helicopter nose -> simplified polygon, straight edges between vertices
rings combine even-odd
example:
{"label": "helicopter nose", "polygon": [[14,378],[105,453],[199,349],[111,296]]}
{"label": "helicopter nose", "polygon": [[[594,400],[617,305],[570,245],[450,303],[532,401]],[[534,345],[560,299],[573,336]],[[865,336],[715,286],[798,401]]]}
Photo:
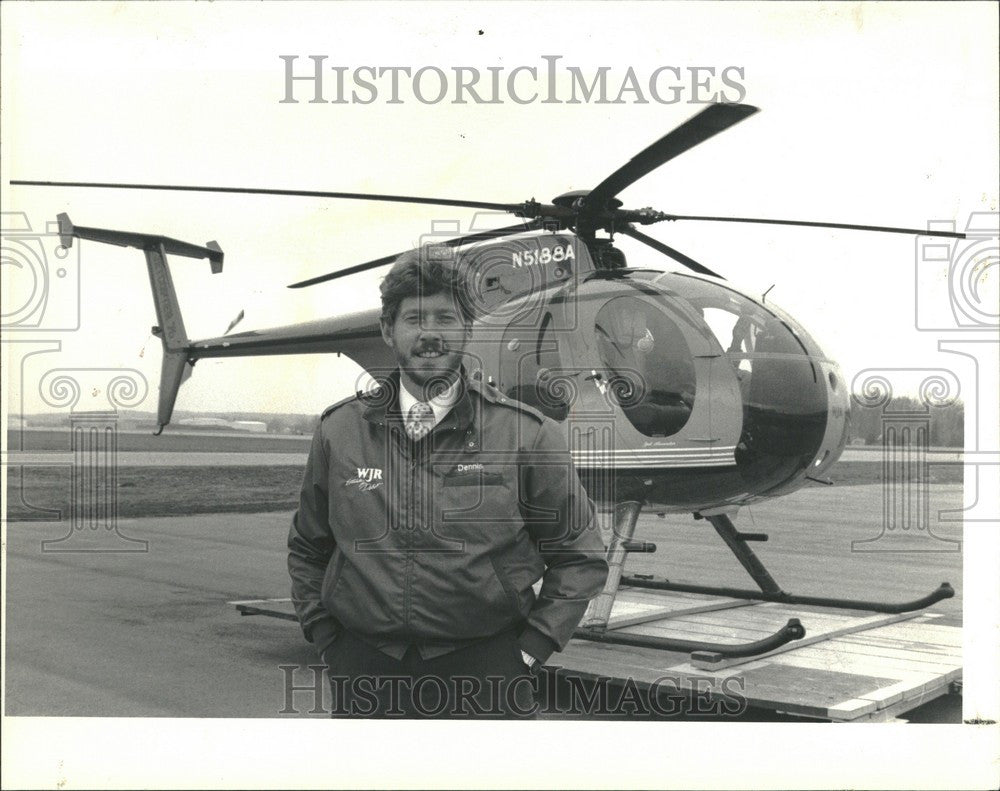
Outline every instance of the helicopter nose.
{"label": "helicopter nose", "polygon": [[821,368],[827,391],[827,425],[822,445],[815,455],[811,466],[810,475],[819,476],[832,466],[839,458],[847,442],[850,417],[850,400],[841,369],[834,362],[824,362]]}

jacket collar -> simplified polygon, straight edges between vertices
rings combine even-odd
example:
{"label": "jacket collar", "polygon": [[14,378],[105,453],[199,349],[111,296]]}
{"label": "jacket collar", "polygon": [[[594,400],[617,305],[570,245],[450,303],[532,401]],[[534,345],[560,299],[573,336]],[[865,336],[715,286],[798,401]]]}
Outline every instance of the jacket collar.
{"label": "jacket collar", "polygon": [[[379,377],[377,386],[358,397],[366,406],[363,416],[365,420],[379,425],[391,422],[402,422],[403,417],[399,408],[400,373],[397,369],[386,377]],[[450,411],[434,429],[451,427],[466,428],[471,424],[474,416],[474,406],[470,395],[464,367],[460,371],[457,397]]]}

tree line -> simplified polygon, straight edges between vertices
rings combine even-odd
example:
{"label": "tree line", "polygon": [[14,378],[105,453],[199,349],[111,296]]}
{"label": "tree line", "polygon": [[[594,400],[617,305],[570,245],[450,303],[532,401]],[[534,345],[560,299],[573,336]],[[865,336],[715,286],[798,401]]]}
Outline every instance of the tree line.
{"label": "tree line", "polygon": [[946,406],[927,406],[918,398],[907,396],[893,397],[887,404],[869,408],[853,401],[848,430],[848,442],[857,444],[856,440],[862,440],[865,445],[880,444],[885,423],[893,418],[909,415],[916,419],[926,417],[930,423],[930,433],[929,446],[934,447],[964,447],[964,405],[960,400]]}

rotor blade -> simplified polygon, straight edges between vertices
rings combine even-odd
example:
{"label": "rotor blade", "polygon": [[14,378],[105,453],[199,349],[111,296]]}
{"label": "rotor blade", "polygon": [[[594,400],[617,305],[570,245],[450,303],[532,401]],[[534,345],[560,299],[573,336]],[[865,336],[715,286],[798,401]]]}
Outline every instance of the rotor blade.
{"label": "rotor blade", "polygon": [[236,317],[231,321],[226,330],[222,335],[225,336],[243,320],[245,316],[245,310],[241,309]]}
{"label": "rotor blade", "polygon": [[839,223],[751,218],[723,217],[680,215],[668,215],[667,220],[684,220],[726,222],[749,223],[812,227],[821,227],[839,229],[894,233],[921,235],[950,238],[963,239],[967,238],[966,234],[959,232],[879,226]]}
{"label": "rotor blade", "polygon": [[[349,275],[369,270],[392,263],[403,253],[397,253],[323,275],[315,277],[289,285],[288,288],[300,288],[314,285]],[[454,247],[501,237],[524,231],[531,230],[534,223],[523,222],[518,224],[497,229],[479,232],[438,243],[443,246]]]}
{"label": "rotor blade", "polygon": [[598,210],[604,207],[609,199],[614,197],[622,190],[661,165],[757,112],[758,108],[750,105],[718,103],[711,105],[642,151],[603,181],[584,198],[584,203],[592,209]]}
{"label": "rotor blade", "polygon": [[76,187],[197,192],[289,196],[363,200],[449,206],[454,207],[489,209],[513,213],[521,208],[521,204],[509,204],[421,197],[359,193],[257,188],[178,185],[107,183],[20,180],[11,180],[10,185],[65,187]]}
{"label": "rotor blade", "polygon": [[616,230],[646,244],[696,272],[721,279],[725,279],[720,275],[680,252],[669,246],[641,232],[628,224]]}

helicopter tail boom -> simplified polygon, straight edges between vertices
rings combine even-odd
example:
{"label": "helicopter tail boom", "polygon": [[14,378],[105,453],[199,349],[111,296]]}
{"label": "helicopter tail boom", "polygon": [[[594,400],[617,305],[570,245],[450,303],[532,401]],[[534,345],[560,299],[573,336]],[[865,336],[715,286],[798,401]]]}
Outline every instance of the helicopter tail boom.
{"label": "helicopter tail boom", "polygon": [[212,273],[217,274],[222,271],[224,254],[217,242],[211,241],[202,246],[158,235],[79,226],[74,225],[66,213],[56,216],[62,247],[70,248],[75,238],[119,246],[139,248],[144,252],[158,324],[153,328],[153,334],[159,337],[163,346],[163,355],[157,417],[158,435],[170,420],[180,386],[191,375],[194,362],[199,355],[192,348],[186,332],[176,292],[167,262],[167,254],[209,259]]}

